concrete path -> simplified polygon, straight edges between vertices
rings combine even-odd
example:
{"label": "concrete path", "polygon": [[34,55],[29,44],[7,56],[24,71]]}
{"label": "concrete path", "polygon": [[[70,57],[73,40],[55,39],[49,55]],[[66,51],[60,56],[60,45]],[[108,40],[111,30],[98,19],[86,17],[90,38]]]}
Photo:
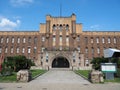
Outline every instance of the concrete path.
{"label": "concrete path", "polygon": [[114,83],[100,84],[92,84],[87,81],[81,77],[77,75],[73,72],[72,71],[60,70],[52,70],[50,71],[49,71],[41,76],[32,81],[28,83],[0,83],[0,90],[120,90],[120,84],[118,83],[116,83],[112,84]]}
{"label": "concrete path", "polygon": [[80,76],[76,74],[72,71],[68,70],[64,70],[58,69],[56,70],[51,70],[46,73],[45,74],[30,82],[31,83],[35,83],[33,84],[37,83],[35,84],[40,83],[72,83],[70,84],[74,83],[75,85],[75,83],[79,84],[77,83],[82,84],[90,84],[90,82],[89,82]]}

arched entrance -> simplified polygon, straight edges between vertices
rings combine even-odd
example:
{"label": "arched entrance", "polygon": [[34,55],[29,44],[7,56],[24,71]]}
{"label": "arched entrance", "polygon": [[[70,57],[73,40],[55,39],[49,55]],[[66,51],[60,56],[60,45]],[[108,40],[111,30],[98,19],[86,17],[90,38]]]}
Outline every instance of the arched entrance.
{"label": "arched entrance", "polygon": [[66,58],[62,57],[58,57],[54,59],[52,63],[52,68],[69,68],[70,66],[69,62]]}

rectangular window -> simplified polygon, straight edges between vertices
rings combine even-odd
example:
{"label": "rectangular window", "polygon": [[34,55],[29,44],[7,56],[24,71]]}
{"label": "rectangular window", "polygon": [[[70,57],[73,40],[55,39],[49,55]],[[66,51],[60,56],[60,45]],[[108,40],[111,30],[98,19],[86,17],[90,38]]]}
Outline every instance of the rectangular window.
{"label": "rectangular window", "polygon": [[109,36],[108,41],[108,43],[111,43],[111,40]]}
{"label": "rectangular window", "polygon": [[92,54],[94,54],[94,48],[92,46]]}
{"label": "rectangular window", "polygon": [[32,53],[31,52],[31,50],[29,46],[28,48],[28,54]]}
{"label": "rectangular window", "polygon": [[25,53],[25,48],[23,46],[22,51],[22,53]]}
{"label": "rectangular window", "polygon": [[69,36],[66,36],[66,42],[69,42]]}
{"label": "rectangular window", "polygon": [[60,45],[59,50],[62,50],[62,46],[61,47]]}
{"label": "rectangular window", "polygon": [[99,43],[99,38],[96,38],[96,42]]}
{"label": "rectangular window", "polygon": [[18,38],[17,41],[17,43],[20,43],[20,38]]}
{"label": "rectangular window", "polygon": [[88,44],[88,39],[89,38],[85,37],[85,44]]}
{"label": "rectangular window", "polygon": [[23,41],[24,44],[26,42],[26,38],[24,36]]}
{"label": "rectangular window", "polygon": [[2,53],[2,48],[0,46],[0,53]]}
{"label": "rectangular window", "polygon": [[56,40],[55,36],[53,36],[53,42],[57,41]]}
{"label": "rectangular window", "polygon": [[62,36],[59,37],[60,41],[61,43],[62,41]]}
{"label": "rectangular window", "polygon": [[105,43],[105,38],[103,36],[102,41],[102,43]]}
{"label": "rectangular window", "polygon": [[14,36],[12,39],[12,43],[14,43]]}
{"label": "rectangular window", "polygon": [[3,43],[3,37],[1,37],[1,41],[0,42]]}
{"label": "rectangular window", "polygon": [[11,53],[13,53],[13,47],[11,47]]}
{"label": "rectangular window", "polygon": [[91,39],[91,43],[93,43],[93,36]]}
{"label": "rectangular window", "polygon": [[45,42],[45,38],[46,37],[42,36],[42,42]]}
{"label": "rectangular window", "polygon": [[116,43],[116,41],[117,41],[115,37],[114,38],[114,43]]}
{"label": "rectangular window", "polygon": [[88,53],[88,48],[86,46],[85,52]]}
{"label": "rectangular window", "polygon": [[36,53],[37,47],[34,47],[33,53]]}
{"label": "rectangular window", "polygon": [[20,51],[19,47],[18,47],[16,52],[19,53],[19,49]]}
{"label": "rectangular window", "polygon": [[97,53],[100,54],[100,48],[97,48]]}
{"label": "rectangular window", "polygon": [[9,42],[9,38],[7,36],[6,41],[7,44]]}
{"label": "rectangular window", "polygon": [[77,49],[78,51],[80,54],[80,47],[79,45]]}
{"label": "rectangular window", "polygon": [[31,43],[31,37],[28,38],[28,43]]}
{"label": "rectangular window", "polygon": [[37,44],[37,37],[35,37],[34,40],[34,44]]}
{"label": "rectangular window", "polygon": [[8,48],[6,46],[5,51],[6,54],[8,52]]}
{"label": "rectangular window", "polygon": [[45,48],[43,46],[42,48],[42,52],[44,52]]}

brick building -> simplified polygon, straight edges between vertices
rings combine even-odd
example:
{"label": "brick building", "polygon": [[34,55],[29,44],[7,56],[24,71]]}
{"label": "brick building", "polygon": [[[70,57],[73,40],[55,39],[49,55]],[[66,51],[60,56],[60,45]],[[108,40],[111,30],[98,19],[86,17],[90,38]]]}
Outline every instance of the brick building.
{"label": "brick building", "polygon": [[89,68],[91,67],[90,62],[94,57],[102,57],[103,55],[103,50],[107,48],[115,48],[120,49],[120,32],[104,32],[98,31],[94,32],[88,31],[82,31],[82,24],[80,23],[76,23],[76,16],[77,15],[73,14],[69,17],[55,17],[48,15],[46,17],[46,23],[41,23],[40,26],[40,30],[38,31],[1,31],[0,34],[0,55],[4,54],[5,58],[7,56],[21,55],[25,55],[28,58],[33,59],[36,64],[36,65],[46,69],[49,68],[59,67],[74,68]]}

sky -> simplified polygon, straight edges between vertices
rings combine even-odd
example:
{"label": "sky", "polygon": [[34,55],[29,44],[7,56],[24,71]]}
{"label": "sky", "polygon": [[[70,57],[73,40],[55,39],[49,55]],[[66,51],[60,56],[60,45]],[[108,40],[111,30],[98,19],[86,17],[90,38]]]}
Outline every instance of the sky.
{"label": "sky", "polygon": [[76,18],[76,23],[82,23],[83,25],[83,31],[120,31],[120,0],[0,0],[0,31],[39,31],[40,26],[39,28],[40,23],[45,23],[46,21],[46,15],[50,14],[52,16],[60,16],[60,5],[61,7],[61,15],[64,16],[71,16],[73,12],[74,13],[76,14],[77,20]]}

